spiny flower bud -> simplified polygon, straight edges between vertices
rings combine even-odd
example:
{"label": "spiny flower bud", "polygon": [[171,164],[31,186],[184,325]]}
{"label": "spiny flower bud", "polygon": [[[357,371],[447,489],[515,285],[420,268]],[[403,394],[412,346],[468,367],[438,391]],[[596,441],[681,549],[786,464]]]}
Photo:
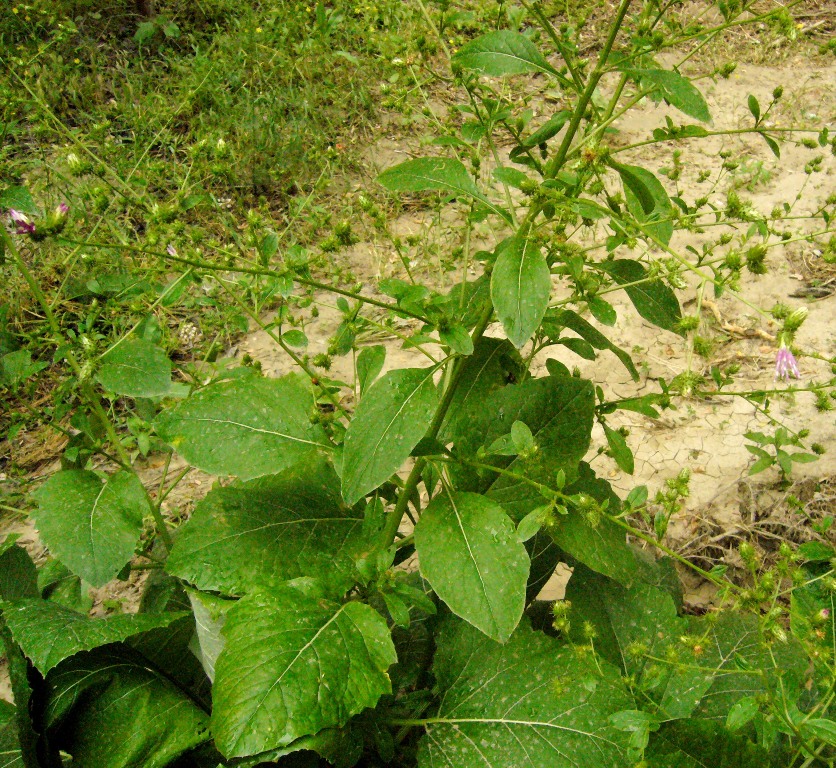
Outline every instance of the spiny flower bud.
{"label": "spiny flower bud", "polygon": [[784,322],[784,330],[790,332],[794,332],[798,330],[806,319],[810,311],[805,307],[799,307],[792,311],[786,318]]}

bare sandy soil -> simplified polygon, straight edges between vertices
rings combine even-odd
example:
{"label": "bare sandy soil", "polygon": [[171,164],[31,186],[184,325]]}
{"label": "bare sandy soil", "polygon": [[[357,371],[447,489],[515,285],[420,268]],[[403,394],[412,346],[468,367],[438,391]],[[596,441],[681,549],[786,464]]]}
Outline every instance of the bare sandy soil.
{"label": "bare sandy soil", "polygon": [[[623,411],[613,416],[613,423],[630,428],[628,441],[635,454],[635,473],[626,477],[606,455],[593,459],[593,465],[622,493],[645,483],[652,494],[685,466],[692,470],[691,496],[669,530],[668,545],[708,561],[736,565],[735,540],[754,533],[767,542],[781,536],[801,541],[817,534],[789,513],[772,469],[750,480],[746,474],[754,459],[744,448],[746,431],[770,431],[769,420],[743,399],[717,396],[708,400],[681,398],[658,421]],[[657,391],[654,378],[669,380],[689,369],[707,376],[712,365],[740,364],[736,390],[773,387],[776,325],[755,307],[767,309],[778,302],[809,308],[809,316],[796,338],[799,348],[830,358],[836,355],[834,316],[836,269],[825,265],[809,243],[796,242],[769,250],[767,276],[745,276],[740,298],[729,294],[702,303],[702,334],[716,339],[711,358],[691,356],[683,339],[645,323],[620,293],[609,295],[620,317],[615,329],[604,329],[612,340],[648,364],[641,368],[640,392]],[[684,170],[679,186],[690,201],[701,194],[696,178],[700,170],[719,168],[718,150],[731,150],[744,169],[728,179],[742,183],[741,195],[764,214],[787,201],[798,211],[810,211],[836,190],[836,161],[826,149],[815,151],[785,143],[779,162],[759,137],[712,138],[680,143]],[[788,94],[774,123],[783,125],[786,118],[811,127],[836,127],[836,65],[818,69],[801,59],[776,67],[741,65],[728,80],[701,80],[717,129],[751,125],[745,99],[752,92],[766,105],[775,86],[782,85]],[[816,516],[836,515],[836,443],[835,412],[818,413],[810,393],[772,399],[769,413],[792,429],[811,428],[810,439],[830,449],[817,463],[799,465],[793,479],[801,481],[793,490]],[[423,270],[438,288],[448,287],[462,277],[458,271],[445,273],[430,259],[417,255],[456,244],[458,217],[418,210],[403,215],[391,224],[392,232],[401,237],[414,236],[416,270]],[[402,265],[390,245],[364,241],[335,256],[372,290],[379,277],[402,276]],[[548,352],[601,385],[612,398],[637,395],[636,387],[617,358],[605,352],[590,364],[561,347],[562,352]],[[293,369],[293,363],[265,332],[258,331],[243,338],[228,354],[239,359],[246,354],[261,362],[266,375],[279,376]],[[342,318],[331,297],[316,296],[319,315],[305,324],[310,356],[323,352]],[[665,108],[646,103],[618,124],[620,146],[649,137],[653,128],[664,124]],[[216,479],[193,471],[167,500],[166,511],[170,517],[184,518]],[[369,179],[375,171],[429,151],[412,142],[383,137],[369,152]],[[137,603],[144,576],[135,574],[130,581],[95,591],[94,614],[106,613],[105,600],[117,599],[128,610]],[[387,345],[386,369],[426,365],[426,359],[390,334],[368,341]],[[39,560],[46,555],[30,522],[18,519],[0,523],[3,533],[21,533],[21,542]],[[628,159],[654,169],[671,163],[670,149],[644,148],[634,150]],[[828,364],[810,357],[800,358],[802,383],[831,376]],[[696,610],[711,600],[711,591],[698,582],[688,582],[687,603]],[[59,468],[58,447],[33,463],[33,473],[45,477]],[[671,245],[681,252],[687,244],[697,248],[717,234],[678,234]],[[336,379],[353,380],[353,364],[351,356],[335,359],[329,375]],[[152,458],[141,474],[149,489],[157,489],[163,461]],[[803,166],[818,153],[825,155],[822,172],[809,176]],[[476,232],[476,240],[488,247],[503,234],[485,228]],[[562,575],[546,589],[557,596]],[[535,360],[536,372],[545,372],[545,357]],[[603,435],[595,432],[594,445],[604,445]],[[415,328],[405,321],[402,332],[410,334]],[[727,184],[715,192],[719,202]],[[496,326],[488,334],[502,335]],[[687,288],[681,297],[694,296]]]}

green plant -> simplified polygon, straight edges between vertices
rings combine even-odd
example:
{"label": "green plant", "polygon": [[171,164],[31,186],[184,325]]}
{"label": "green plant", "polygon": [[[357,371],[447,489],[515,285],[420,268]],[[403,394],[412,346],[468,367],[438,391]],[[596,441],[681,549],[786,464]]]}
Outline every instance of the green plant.
{"label": "green plant", "polygon": [[[834,760],[833,549],[784,547],[768,568],[746,546],[740,549],[753,581],[744,587],[688,562],[662,543],[667,522],[688,490],[685,470],[657,496],[656,537],[646,533],[648,489],[639,487],[623,501],[587,460],[596,422],[619,469],[633,473],[629,436],[607,418],[621,409],[655,417],[676,398],[708,394],[703,377],[690,369],[652,393],[617,398],[553,357],[544,376],[533,375],[534,355],[557,349],[594,362],[601,351],[616,357],[635,382],[640,376],[632,357],[603,332],[618,321],[611,294],[623,291],[640,317],[683,338],[697,328],[683,319],[677,291],[696,278],[698,307],[705,290],[734,292],[745,271],[762,275],[768,248],[785,241],[776,225],[730,194],[726,209],[670,195],[651,170],[621,160],[629,149],[606,142],[615,119],[645,97],[662,100],[697,123],[666,122],[647,143],[660,144],[739,132],[754,133],[776,153],[794,128],[766,128],[749,100],[755,123],[748,129],[710,131],[708,105],[688,76],[658,64],[654,52],[693,39],[705,40],[740,22],[774,18],[747,5],[719,3],[724,20],[715,27],[682,27],[659,5],[621,0],[594,65],[579,55],[573,29],[555,28],[539,4],[524,4],[538,37],[503,28],[469,40],[452,57],[454,77],[467,95],[460,132],[445,144],[461,154],[413,159],[382,172],[377,181],[388,190],[456,200],[465,233],[461,281],[445,294],[412,278],[386,280],[382,299],[316,279],[306,249],[287,245],[254,214],[237,250],[214,249],[216,261],[190,249],[73,238],[71,222],[42,217],[28,193],[17,186],[3,192],[6,206],[15,208],[16,235],[0,230],[6,259],[30,288],[67,375],[66,409],[74,428],[64,467],[36,490],[33,518],[54,559],[39,570],[11,536],[0,551],[3,630],[17,707],[0,709],[8,751],[26,766],[65,764],[123,766],[298,764],[508,766],[829,766]],[[210,374],[181,365],[186,384],[172,383],[172,364],[147,316],[111,339],[96,332],[95,318],[72,329],[61,323],[27,259],[45,237],[58,248],[137,252],[184,271],[160,293],[160,304],[185,280],[210,278],[298,364],[299,372],[271,380],[250,365]],[[385,347],[356,347],[370,307],[419,324],[408,342],[430,363],[383,372]],[[326,354],[307,361],[293,293],[311,289],[336,293],[342,320]],[[102,586],[133,571],[151,570],[139,612],[92,619],[78,611],[86,585]],[[540,126],[491,79],[531,73],[562,89],[565,103]],[[191,466],[235,481],[218,484],[176,531],[163,516],[163,504]],[[720,609],[699,617],[683,616],[675,561],[721,588]],[[717,221],[735,232],[699,253],[672,246],[674,231]],[[546,606],[533,600],[559,561],[573,566],[565,599]],[[167,457],[158,487],[149,492],[137,476],[136,459],[152,450]],[[746,396],[760,407],[788,389],[738,393],[718,371],[713,395]],[[331,357],[356,353],[353,383],[326,378]],[[830,236],[834,205],[804,219],[813,241]],[[468,233],[487,220],[497,237],[490,250],[474,251]],[[804,313],[783,312],[783,360]],[[330,39],[340,19],[318,5],[314,28]],[[258,315],[265,297],[281,297],[277,318],[267,325]],[[155,208],[154,220],[172,225],[180,208]],[[438,20],[443,30],[458,23],[445,2]],[[351,242],[352,226],[340,223],[333,244]],[[770,437],[778,463],[789,435]],[[497,149],[499,139],[514,141],[507,165]],[[560,69],[542,54],[540,43],[562,57]],[[599,89],[606,74],[617,83],[607,97]],[[789,390],[829,391],[830,381]],[[169,474],[175,450],[187,467]],[[502,326],[503,339],[486,334],[492,322]],[[640,541],[664,555],[657,559],[635,545]],[[399,567],[416,552],[420,569]],[[119,431],[126,410],[130,435]]]}

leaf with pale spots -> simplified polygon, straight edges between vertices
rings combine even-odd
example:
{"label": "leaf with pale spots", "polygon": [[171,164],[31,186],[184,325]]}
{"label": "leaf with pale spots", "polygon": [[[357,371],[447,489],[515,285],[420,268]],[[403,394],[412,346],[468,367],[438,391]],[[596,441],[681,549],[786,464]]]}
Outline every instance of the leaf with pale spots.
{"label": "leaf with pale spots", "polygon": [[94,471],[68,470],[53,474],[34,495],[39,506],[31,513],[41,538],[52,553],[77,575],[94,586],[102,586],[115,577],[131,558],[141,535],[144,516],[151,512],[143,486],[136,475],[122,470],[112,475],[104,482]]}
{"label": "leaf with pale spots", "polygon": [[16,642],[38,670],[44,675],[63,660],[80,652],[110,643],[120,642],[128,638],[155,628],[165,627],[188,614],[180,612],[169,612],[153,614],[120,614],[94,619],[51,602],[39,599],[26,599],[7,605],[3,611],[3,616]]}
{"label": "leaf with pale spots", "polygon": [[301,463],[279,474],[215,489],[198,503],[192,516],[180,529],[167,563],[167,571],[203,590],[239,596],[259,588],[270,588],[289,580],[305,576],[318,579],[334,597],[341,596],[353,585],[356,572],[353,562],[362,555],[369,542],[363,531],[364,512],[355,512],[344,504],[339,493],[339,481],[333,467],[321,456],[312,461]]}
{"label": "leaf with pale spots", "polygon": [[155,421],[156,434],[173,446],[191,465],[213,474],[233,475],[245,480],[278,472],[311,455],[314,450],[330,448],[322,427],[311,423],[314,402],[312,394],[292,375],[278,379],[266,379],[251,377],[212,384],[198,391],[186,400],[159,415]]}
{"label": "leaf with pale spots", "polygon": [[518,624],[524,608],[526,587],[530,563],[525,547],[518,537],[515,526],[502,507],[483,496],[472,493],[455,493],[438,496],[428,505],[415,528],[415,541],[422,573],[441,599],[458,615],[495,640],[505,642]]}
{"label": "leaf with pale spots", "polygon": [[376,705],[379,697],[392,691],[387,668],[398,660],[385,620],[370,606],[353,601],[341,605],[307,595],[290,587],[281,587],[269,593],[254,593],[245,597],[227,612],[224,629],[225,645],[216,662],[213,695],[212,728],[218,749],[228,758],[252,755],[288,745],[300,737],[318,733],[322,729],[343,726],[351,716]]}
{"label": "leaf with pale spots", "polygon": [[441,702],[436,715],[428,720],[418,753],[418,767],[451,766],[458,768],[535,768],[571,766],[575,768],[626,768],[635,762],[628,761],[626,752],[629,735],[616,730],[609,722],[611,714],[636,707],[615,667],[588,654],[581,654],[542,633],[533,631],[525,620],[505,645],[499,645],[461,621],[451,620],[440,631],[433,668]]}

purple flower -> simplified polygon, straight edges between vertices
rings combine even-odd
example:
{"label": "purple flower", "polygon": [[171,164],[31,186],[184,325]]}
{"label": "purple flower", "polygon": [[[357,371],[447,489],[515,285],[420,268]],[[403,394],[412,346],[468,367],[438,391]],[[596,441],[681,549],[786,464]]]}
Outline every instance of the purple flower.
{"label": "purple flower", "polygon": [[775,378],[780,380],[787,381],[791,376],[797,379],[801,378],[796,359],[792,353],[786,346],[782,345],[779,349],[776,357],[775,372]]}
{"label": "purple flower", "polygon": [[26,215],[14,209],[10,209],[9,214],[12,222],[16,227],[15,234],[31,234],[35,232],[35,226]]}
{"label": "purple flower", "polygon": [[56,212],[58,215],[65,216],[69,213],[69,207],[67,203],[63,202],[57,206]]}

